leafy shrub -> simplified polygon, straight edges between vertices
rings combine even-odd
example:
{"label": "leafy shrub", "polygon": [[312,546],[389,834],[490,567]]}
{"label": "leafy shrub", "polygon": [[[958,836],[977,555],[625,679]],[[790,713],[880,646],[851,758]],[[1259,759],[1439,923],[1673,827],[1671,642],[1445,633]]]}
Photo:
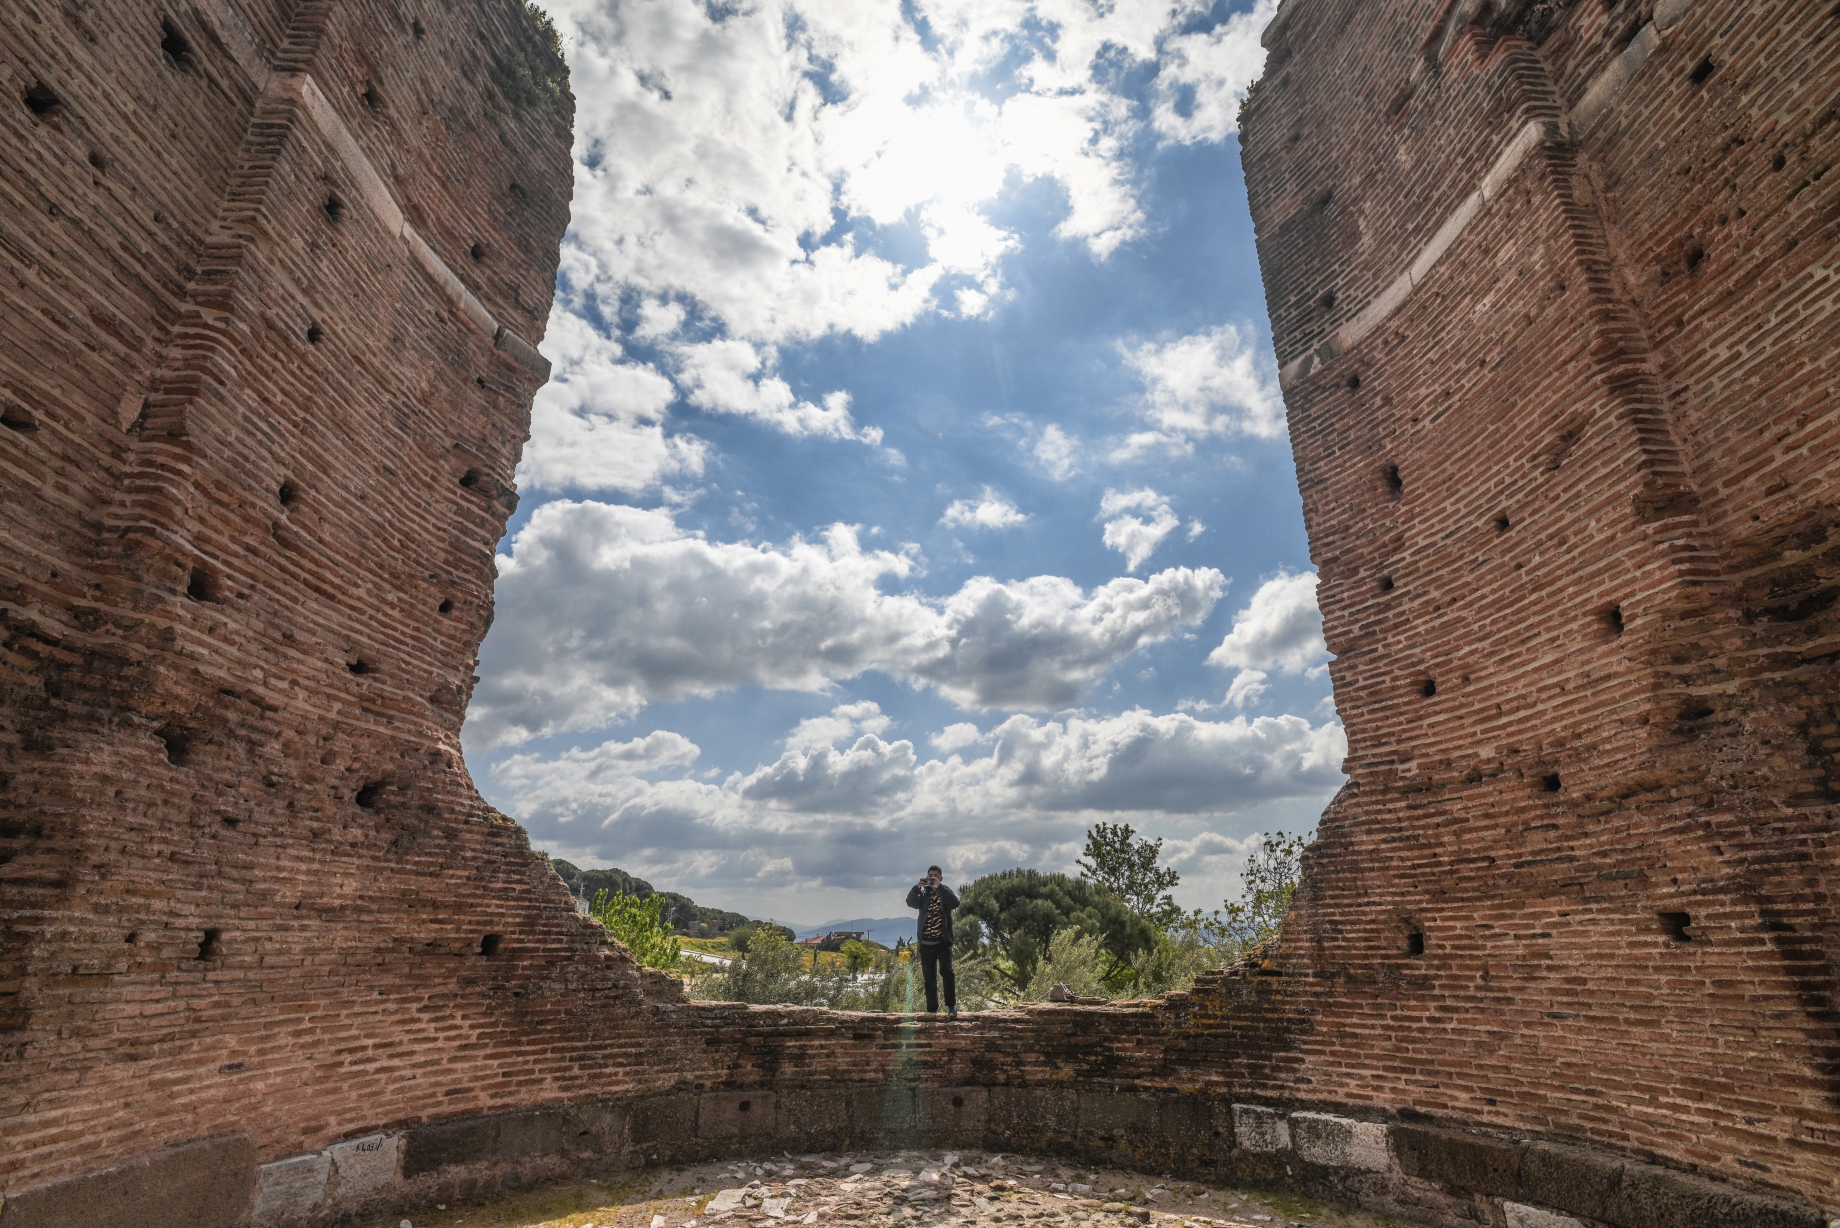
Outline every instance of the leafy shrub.
{"label": "leafy shrub", "polygon": [[674,971],[681,957],[680,944],[660,918],[665,900],[656,894],[644,899],[622,893],[612,893],[602,890],[595,893],[590,906],[590,914],[606,928],[610,936],[621,942],[639,965],[665,971]]}

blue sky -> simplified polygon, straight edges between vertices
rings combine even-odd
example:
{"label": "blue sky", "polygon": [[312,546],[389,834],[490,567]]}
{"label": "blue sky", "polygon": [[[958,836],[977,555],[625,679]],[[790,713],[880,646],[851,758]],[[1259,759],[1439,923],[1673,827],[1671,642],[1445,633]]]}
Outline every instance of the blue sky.
{"label": "blue sky", "polygon": [[1344,741],[1334,712],[1233,128],[1272,5],[1068,1],[700,4],[682,0],[585,0],[557,5],[577,93],[577,194],[545,350],[557,371],[538,399],[518,481],[524,500],[500,547],[497,607],[465,733],[468,762],[485,797],[526,824],[537,846],[585,865],[615,865],[704,902],[798,923],[896,912],[905,887],[933,860],[956,882],[1015,865],[1070,870],[1091,822],[1124,821],[1165,842],[1184,906],[1218,907],[1259,830],[1306,830],[1339,784]]}

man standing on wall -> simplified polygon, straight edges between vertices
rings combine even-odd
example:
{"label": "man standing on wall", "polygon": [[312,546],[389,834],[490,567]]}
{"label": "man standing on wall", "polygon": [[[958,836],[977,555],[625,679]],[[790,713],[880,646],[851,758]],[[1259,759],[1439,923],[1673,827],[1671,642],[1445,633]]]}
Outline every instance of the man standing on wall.
{"label": "man standing on wall", "polygon": [[927,1012],[938,1012],[938,978],[943,978],[946,1009],[948,1018],[956,1018],[955,976],[952,959],[952,912],[959,904],[959,897],[943,883],[940,866],[929,866],[926,876],[909,891],[906,901],[907,906],[919,910],[917,944],[924,977]]}

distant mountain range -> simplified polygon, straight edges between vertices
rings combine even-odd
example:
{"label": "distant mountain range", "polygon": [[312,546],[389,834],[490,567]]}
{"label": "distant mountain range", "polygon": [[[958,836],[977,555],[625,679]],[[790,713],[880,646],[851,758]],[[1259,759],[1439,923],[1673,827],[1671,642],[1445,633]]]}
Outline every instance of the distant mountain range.
{"label": "distant mountain range", "polygon": [[802,938],[820,935],[833,931],[864,931],[867,939],[891,948],[895,946],[898,939],[906,939],[911,943],[915,937],[917,913],[895,918],[861,918],[831,921],[825,924],[796,931],[797,937]]}

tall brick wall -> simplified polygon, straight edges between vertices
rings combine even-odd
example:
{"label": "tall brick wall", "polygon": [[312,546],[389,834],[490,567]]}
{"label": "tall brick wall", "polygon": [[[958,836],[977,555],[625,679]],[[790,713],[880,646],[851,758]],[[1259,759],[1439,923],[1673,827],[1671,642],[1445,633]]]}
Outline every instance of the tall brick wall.
{"label": "tall brick wall", "polygon": [[473,793],[457,737],[491,603],[492,549],[509,512],[570,188],[569,105],[543,43],[514,0],[403,7],[386,0],[197,0],[177,6],[34,0],[0,13],[0,245],[9,302],[0,338],[0,962],[0,1228],[125,1209],[150,1226],[324,1221],[544,1172],[754,1150],[931,1139],[1073,1152],[1323,1190],[1433,1222],[1499,1222],[1507,1198],[1626,1228],[1814,1224],[1840,1203],[1835,1013],[1833,559],[1834,72],[1840,24],[1817,6],[1579,0],[1502,15],[1471,0],[1288,0],[1268,35],[1272,64],[1245,118],[1246,164],[1353,780],[1329,811],[1277,957],[1154,1004],[999,1013],[958,1025],[686,1002],[584,922],[518,828]]}
{"label": "tall brick wall", "polygon": [[1767,1180],[1833,1201],[1840,1179],[1840,943],[1836,675],[1840,557],[1840,279],[1840,183],[1825,173],[1840,153],[1840,23],[1831,5],[1724,2],[1516,4],[1288,0],[1266,36],[1270,65],[1244,120],[1245,163],[1336,687],[1350,742],[1349,783],[1324,819],[1290,935],[1292,956],[1328,986],[1299,1085],[1327,1095],[1649,1151],[1737,1179]]}

